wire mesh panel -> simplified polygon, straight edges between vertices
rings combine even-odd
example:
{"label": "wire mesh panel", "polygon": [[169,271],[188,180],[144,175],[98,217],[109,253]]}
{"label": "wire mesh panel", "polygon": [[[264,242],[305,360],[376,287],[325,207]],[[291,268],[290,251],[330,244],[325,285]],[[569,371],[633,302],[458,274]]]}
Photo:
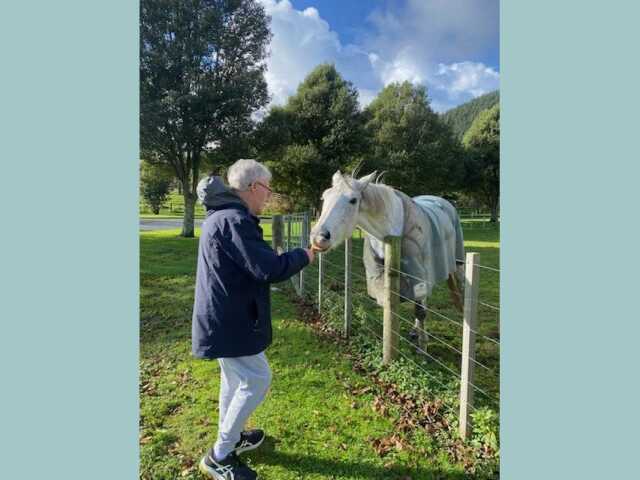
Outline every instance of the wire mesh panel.
{"label": "wire mesh panel", "polygon": [[[295,213],[287,214],[282,216],[283,222],[283,249],[286,251],[290,251],[296,248],[303,248],[306,246],[307,242],[305,238],[305,219],[308,216],[304,213]],[[291,281],[297,294],[301,296],[301,290],[300,286],[301,282],[301,274],[299,273],[292,277]]]}

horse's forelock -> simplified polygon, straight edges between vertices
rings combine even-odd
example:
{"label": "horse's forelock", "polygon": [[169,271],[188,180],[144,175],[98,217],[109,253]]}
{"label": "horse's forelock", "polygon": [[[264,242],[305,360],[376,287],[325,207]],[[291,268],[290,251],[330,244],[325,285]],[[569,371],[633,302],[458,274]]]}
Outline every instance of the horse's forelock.
{"label": "horse's forelock", "polygon": [[378,183],[378,181],[382,175],[380,175],[375,183],[373,182],[367,184],[366,188],[363,188],[362,183],[360,180],[350,175],[342,174],[342,182],[324,191],[322,196],[324,201],[325,195],[330,192],[337,194],[343,192],[364,194],[365,190],[369,190],[369,187],[374,185],[377,187],[386,187],[381,191],[377,191],[374,195],[376,198],[381,196],[386,199],[387,192],[388,186],[383,183]]}

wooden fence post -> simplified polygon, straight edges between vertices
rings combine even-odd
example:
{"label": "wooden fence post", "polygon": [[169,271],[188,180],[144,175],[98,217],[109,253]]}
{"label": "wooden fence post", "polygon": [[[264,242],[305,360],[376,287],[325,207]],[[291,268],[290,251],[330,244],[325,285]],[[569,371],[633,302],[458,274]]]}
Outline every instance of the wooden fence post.
{"label": "wooden fence post", "polygon": [[322,313],[322,296],[323,276],[323,254],[318,252],[318,313]]}
{"label": "wooden fence post", "polygon": [[351,258],[352,248],[352,240],[350,236],[345,242],[345,256],[344,299],[344,335],[347,339],[350,336],[352,315],[352,274],[351,276],[352,268]]}
{"label": "wooden fence post", "polygon": [[282,215],[277,214],[272,216],[272,242],[273,248],[278,254],[282,249],[284,241],[283,239],[284,237],[283,233],[284,227]]}
{"label": "wooden fence post", "polygon": [[385,247],[384,278],[383,345],[383,364],[388,365],[397,357],[399,344],[399,318],[393,313],[397,313],[398,297],[400,289],[400,279],[401,237],[388,236],[384,239]]}
{"label": "wooden fence post", "polygon": [[289,213],[287,216],[287,233],[286,248],[288,252],[291,248],[291,216]]}
{"label": "wooden fence post", "polygon": [[465,286],[462,361],[460,395],[460,436],[464,439],[468,438],[471,432],[470,408],[473,404],[474,362],[475,358],[475,339],[477,328],[477,313],[479,286],[479,270],[478,266],[480,258],[479,253],[467,253],[465,265]]}
{"label": "wooden fence post", "polygon": [[[309,230],[309,216],[308,212],[303,212],[302,217],[300,247],[303,248],[308,244]],[[304,281],[305,273],[303,268],[299,274],[300,283],[299,292],[300,296],[304,296]]]}

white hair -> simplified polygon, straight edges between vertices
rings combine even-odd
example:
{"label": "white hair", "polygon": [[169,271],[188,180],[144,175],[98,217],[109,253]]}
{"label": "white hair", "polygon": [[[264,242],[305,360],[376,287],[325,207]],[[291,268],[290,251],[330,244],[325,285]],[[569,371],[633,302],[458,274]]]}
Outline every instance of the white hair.
{"label": "white hair", "polygon": [[233,164],[229,169],[227,173],[227,179],[229,186],[237,190],[242,191],[246,190],[255,182],[260,180],[271,181],[272,175],[267,167],[253,159],[240,159]]}

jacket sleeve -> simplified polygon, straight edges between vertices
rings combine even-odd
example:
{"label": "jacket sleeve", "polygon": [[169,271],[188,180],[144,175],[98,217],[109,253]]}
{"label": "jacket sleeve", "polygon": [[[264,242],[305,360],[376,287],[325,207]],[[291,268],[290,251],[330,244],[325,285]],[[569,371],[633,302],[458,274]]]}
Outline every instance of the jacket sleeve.
{"label": "jacket sleeve", "polygon": [[288,279],[300,271],[310,263],[306,252],[300,248],[278,255],[267,242],[262,239],[256,226],[246,219],[242,219],[238,222],[229,222],[225,234],[224,249],[235,264],[257,281],[268,283],[277,283]]}

